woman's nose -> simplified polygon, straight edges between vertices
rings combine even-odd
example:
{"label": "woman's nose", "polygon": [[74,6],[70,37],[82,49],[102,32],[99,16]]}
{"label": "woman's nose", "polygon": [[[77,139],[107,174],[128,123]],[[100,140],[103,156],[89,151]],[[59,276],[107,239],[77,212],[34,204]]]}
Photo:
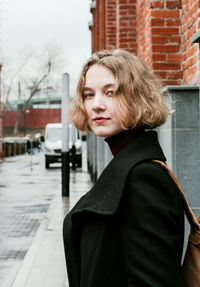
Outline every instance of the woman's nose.
{"label": "woman's nose", "polygon": [[105,104],[103,98],[101,94],[96,94],[94,98],[93,105],[93,107],[92,107],[94,111],[101,110],[105,110]]}

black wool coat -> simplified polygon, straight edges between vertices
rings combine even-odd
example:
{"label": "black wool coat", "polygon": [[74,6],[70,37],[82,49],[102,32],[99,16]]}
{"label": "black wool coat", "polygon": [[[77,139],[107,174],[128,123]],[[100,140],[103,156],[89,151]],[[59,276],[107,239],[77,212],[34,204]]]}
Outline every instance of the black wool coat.
{"label": "black wool coat", "polygon": [[183,287],[183,278],[181,268],[181,262],[184,232],[184,214],[182,200],[178,190],[166,171],[151,159],[166,160],[157,139],[157,134],[153,131],[147,131],[125,147],[116,155],[105,169],[94,186],[87,194],[83,196],[65,218],[63,228],[64,244],[69,282],[69,287]]}

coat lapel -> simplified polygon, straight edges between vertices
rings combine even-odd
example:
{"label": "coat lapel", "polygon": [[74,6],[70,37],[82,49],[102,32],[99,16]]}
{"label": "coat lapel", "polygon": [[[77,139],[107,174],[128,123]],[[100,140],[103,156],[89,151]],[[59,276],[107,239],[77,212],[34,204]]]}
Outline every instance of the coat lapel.
{"label": "coat lapel", "polygon": [[80,203],[75,208],[72,212],[72,221],[80,214],[84,212],[90,212],[102,215],[113,215],[116,211],[119,205],[122,195],[128,174],[132,167],[137,164],[143,161],[147,160],[158,159],[162,161],[167,161],[158,142],[157,137],[157,133],[153,131],[148,131],[150,132],[145,132],[142,136],[138,138],[123,149],[115,156],[104,170],[94,186],[86,195]]}

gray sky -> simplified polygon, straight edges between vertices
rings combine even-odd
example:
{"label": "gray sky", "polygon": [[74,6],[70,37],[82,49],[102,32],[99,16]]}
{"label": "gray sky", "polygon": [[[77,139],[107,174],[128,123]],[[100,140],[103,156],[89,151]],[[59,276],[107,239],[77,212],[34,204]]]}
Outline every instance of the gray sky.
{"label": "gray sky", "polygon": [[2,57],[6,59],[8,64],[13,67],[13,72],[19,65],[21,60],[19,56],[22,48],[26,51],[31,47],[32,51],[40,54],[46,44],[54,42],[61,48],[66,60],[66,64],[63,72],[67,72],[70,73],[71,78],[77,78],[83,62],[91,53],[91,36],[88,27],[88,23],[91,18],[90,10],[90,0],[1,0],[1,26],[0,31],[1,45],[0,45]]}

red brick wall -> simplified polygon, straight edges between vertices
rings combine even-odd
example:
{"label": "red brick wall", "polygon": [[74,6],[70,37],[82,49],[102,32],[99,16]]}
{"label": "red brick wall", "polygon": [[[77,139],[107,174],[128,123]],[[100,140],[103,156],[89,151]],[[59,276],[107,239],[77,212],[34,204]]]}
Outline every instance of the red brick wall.
{"label": "red brick wall", "polygon": [[116,0],[107,0],[105,3],[105,47],[103,48],[108,49],[115,49],[116,47],[116,32],[117,34],[116,25]]}
{"label": "red brick wall", "polygon": [[101,1],[100,0],[99,7],[99,46],[100,50],[105,49],[105,0]]}
{"label": "red brick wall", "polygon": [[183,64],[183,76],[185,84],[190,83],[199,83],[200,79],[200,70],[199,72],[200,66],[199,68],[200,63],[199,44],[191,44],[191,42],[190,38],[193,34],[199,30],[200,30],[200,1],[198,0],[183,0],[182,3],[182,18],[181,16],[182,23],[181,21],[182,27],[182,42]]}
{"label": "red brick wall", "polygon": [[182,80],[182,70],[181,61],[182,63],[181,42],[181,1],[157,1],[153,0],[155,1],[151,1],[151,22],[152,44],[152,67],[155,73],[161,76],[161,78],[165,79],[165,83],[169,85],[177,85],[181,84]]}
{"label": "red brick wall", "polygon": [[[22,116],[19,127],[23,127],[26,126],[26,128],[45,128],[46,124],[49,123],[54,123],[61,122],[61,109],[34,109],[28,108],[30,109],[27,109],[25,114]],[[14,127],[18,113],[20,113],[17,111],[6,111],[3,120],[3,127]]]}
{"label": "red brick wall", "polygon": [[116,25],[116,47],[118,48],[125,49],[131,52],[135,53],[137,52],[136,39],[136,0],[116,0],[117,3],[116,8],[116,20],[117,18]]}
{"label": "red brick wall", "polygon": [[152,68],[152,57],[151,30],[151,8],[150,1],[145,1],[141,0],[137,2],[137,50],[136,54],[151,68]]}
{"label": "red brick wall", "polygon": [[[191,43],[191,36],[200,29],[200,0],[106,0],[96,0],[96,8],[92,10],[93,16],[93,23],[92,36],[93,46],[92,51],[106,48],[107,49],[121,48],[135,53],[157,74],[164,80],[165,84],[172,85],[176,85],[200,82],[200,63],[199,44],[195,44]],[[101,14],[105,11],[105,15]],[[104,20],[105,25],[102,24]]]}
{"label": "red brick wall", "polygon": [[90,10],[93,15],[93,24],[90,28],[92,35],[92,52],[94,52],[98,50],[107,49],[114,49],[116,46],[116,0],[102,0],[100,1],[93,1],[92,5]]}

